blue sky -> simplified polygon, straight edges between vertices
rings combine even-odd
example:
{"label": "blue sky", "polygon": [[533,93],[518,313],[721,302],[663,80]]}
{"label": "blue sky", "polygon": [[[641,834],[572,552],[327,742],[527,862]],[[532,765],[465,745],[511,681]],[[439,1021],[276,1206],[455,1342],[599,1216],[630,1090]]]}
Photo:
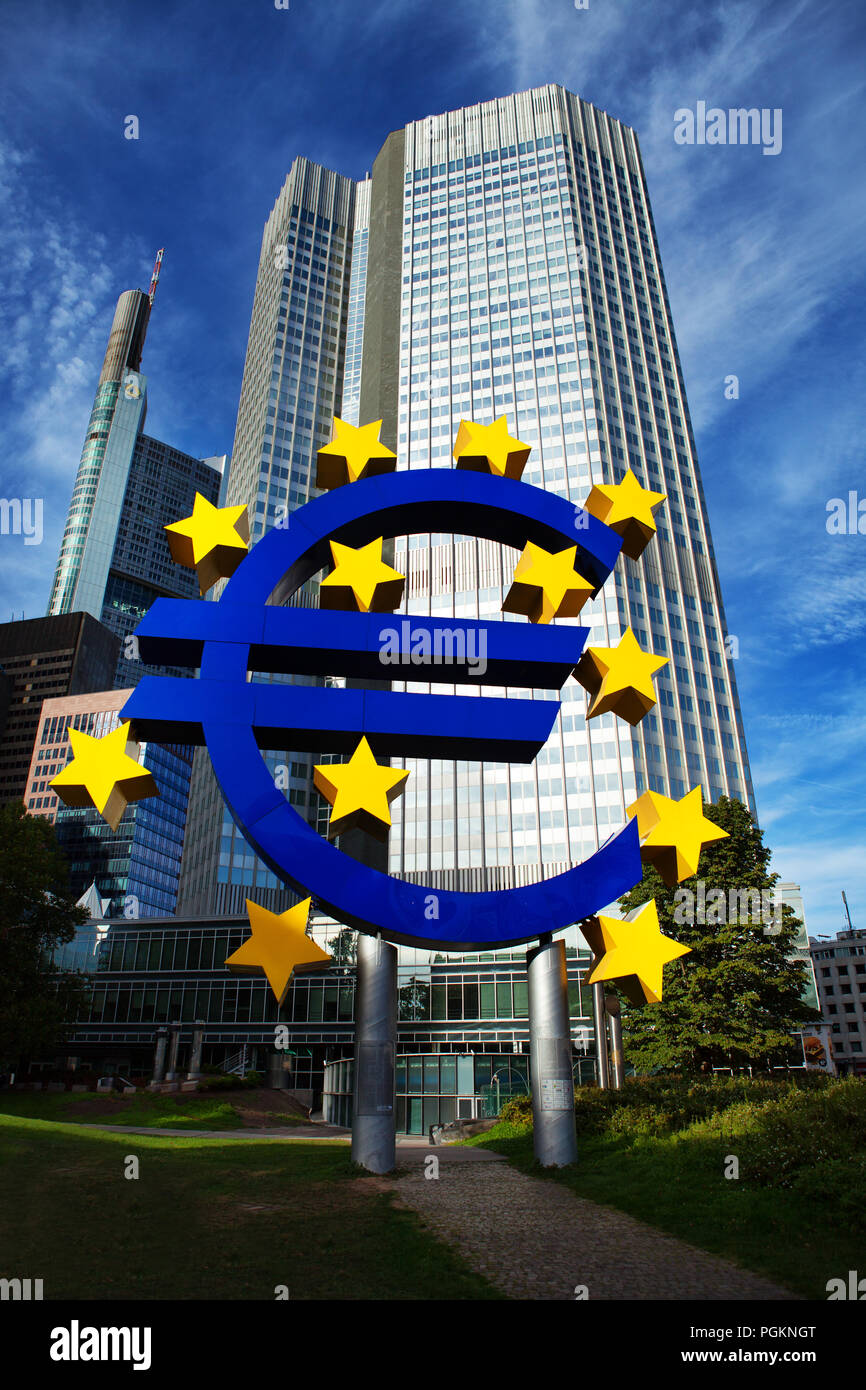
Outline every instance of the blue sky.
{"label": "blue sky", "polygon": [[[840,891],[846,887],[856,925],[866,926],[866,698],[866,535],[828,535],[827,500],[855,491],[866,501],[862,422],[866,383],[862,303],[866,189],[862,151],[866,14],[858,0],[652,4],[644,0],[591,0],[583,11],[570,0],[369,0],[291,0],[288,12],[265,0],[132,4],[127,0],[5,0],[0,76],[0,496],[44,497],[44,542],[0,536],[0,614],[43,614],[114,302],[122,289],[147,286],[156,247],[167,251],[142,367],[149,378],[148,432],[201,456],[230,451],[263,224],[294,156],[299,152],[355,178],[365,175],[388,132],[406,121],[555,80],[635,127],[640,138],[685,375],[731,634],[740,640],[736,667],[761,822],[782,878],[802,883],[809,931],[832,934],[843,925]],[[782,151],[765,157],[758,146],[676,144],[674,112],[700,101],[710,106],[782,108]],[[124,116],[139,117],[140,140],[123,139]],[[725,399],[725,377],[739,377],[739,400]]]}

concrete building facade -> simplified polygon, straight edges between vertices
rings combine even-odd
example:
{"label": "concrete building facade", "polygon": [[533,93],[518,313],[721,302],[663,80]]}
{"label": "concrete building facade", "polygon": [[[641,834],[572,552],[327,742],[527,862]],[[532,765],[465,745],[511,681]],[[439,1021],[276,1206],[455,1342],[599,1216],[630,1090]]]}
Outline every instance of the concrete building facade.
{"label": "concrete building facade", "polygon": [[0,744],[0,802],[24,800],[43,700],[102,689],[112,684],[121,646],[117,636],[87,612],[72,613],[0,624],[0,668],[3,672],[5,692],[5,717]]}
{"label": "concrete building facade", "polygon": [[842,1074],[866,1075],[866,929],[851,928],[839,933],[834,941],[810,937],[809,944],[817,982],[822,1016],[830,1023],[833,1053],[837,1069]]}

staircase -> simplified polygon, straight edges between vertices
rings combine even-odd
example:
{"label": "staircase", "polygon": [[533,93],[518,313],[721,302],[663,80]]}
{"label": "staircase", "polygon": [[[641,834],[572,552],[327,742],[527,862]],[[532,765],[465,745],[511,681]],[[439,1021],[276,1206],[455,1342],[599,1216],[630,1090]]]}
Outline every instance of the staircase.
{"label": "staircase", "polygon": [[248,1070],[248,1049],[246,1045],[238,1052],[225,1059],[221,1064],[221,1068],[224,1073],[237,1075],[243,1078]]}

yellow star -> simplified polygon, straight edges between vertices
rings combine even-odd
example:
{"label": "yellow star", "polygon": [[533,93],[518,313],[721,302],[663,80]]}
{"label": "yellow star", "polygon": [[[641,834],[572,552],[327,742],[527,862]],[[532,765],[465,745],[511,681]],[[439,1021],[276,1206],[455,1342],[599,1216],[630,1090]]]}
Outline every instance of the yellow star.
{"label": "yellow star", "polygon": [[332,540],[330,546],[335,568],[322,582],[320,588],[320,607],[333,609],[353,608],[361,612],[389,612],[394,610],[401,601],[405,577],[382,561],[383,540],[379,538],[356,550]]}
{"label": "yellow star", "polygon": [[356,825],[384,842],[391,825],[389,804],[404,791],[409,771],[378,765],[366,738],[362,737],[349,762],[314,766],[314,785],[332,807],[328,833],[329,839]]}
{"label": "yellow star", "polygon": [[461,420],[453,452],[457,467],[516,479],[520,479],[532,448],[508,433],[507,417],[503,415],[487,427],[467,420]]}
{"label": "yellow star", "polygon": [[332,442],[317,451],[316,486],[323,489],[332,489],[362,478],[395,471],[397,455],[379,441],[382,419],[362,426],[354,426],[334,416],[335,436]]}
{"label": "yellow star", "polygon": [[594,586],[575,571],[576,545],[559,552],[551,553],[529,541],[514,571],[514,580],[502,606],[504,611],[525,614],[535,623],[548,623],[555,617],[575,617],[592,593]]}
{"label": "yellow star", "polygon": [[638,559],[656,531],[653,513],[666,499],[666,495],[642,488],[630,467],[620,484],[595,484],[583,508],[621,536],[623,553],[633,559]]}
{"label": "yellow star", "polygon": [[101,739],[72,728],[68,731],[74,757],[49,783],[66,806],[76,808],[93,806],[112,829],[116,829],[129,802],[160,794],[151,772],[136,761],[140,746],[130,739],[130,723],[126,722]]}
{"label": "yellow star", "polygon": [[276,914],[248,899],[246,903],[252,934],[224,963],[236,974],[256,974],[260,971],[264,972],[279,1006],[283,1004],[294,970],[319,969],[332,960],[331,955],[306,936],[306,925],[312,899],[308,898],[281,914]]}
{"label": "yellow star", "polygon": [[658,793],[647,791],[627,809],[628,818],[637,818],[639,835],[642,841],[641,858],[655,867],[666,884],[672,886],[697,874],[700,854],[704,845],[729,836],[726,832],[703,815],[702,788],[698,785],[678,802]]}
{"label": "yellow star", "polygon": [[668,662],[668,658],[658,657],[643,651],[639,646],[631,629],[627,629],[616,649],[587,648],[575,669],[575,677],[593,698],[587,715],[588,719],[610,711],[633,725],[637,724],[657,702],[651,676]]}
{"label": "yellow star", "polygon": [[638,1004],[661,1001],[663,988],[663,968],[666,963],[690,952],[690,948],[678,943],[661,932],[655,900],[650,900],[621,920],[599,916],[581,924],[580,928],[594,954],[585,984],[615,980],[629,999]]}
{"label": "yellow star", "polygon": [[200,494],[196,493],[192,515],[164,528],[168,534],[169,548],[173,562],[196,570],[202,595],[221,578],[231,577],[248,551],[249,539],[249,526],[247,508],[243,506],[216,508]]}

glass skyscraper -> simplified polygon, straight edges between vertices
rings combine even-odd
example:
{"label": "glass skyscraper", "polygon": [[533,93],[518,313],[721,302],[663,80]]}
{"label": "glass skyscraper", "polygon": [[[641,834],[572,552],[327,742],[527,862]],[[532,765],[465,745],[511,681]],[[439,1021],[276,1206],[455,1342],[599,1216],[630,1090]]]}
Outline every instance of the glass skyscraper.
{"label": "glass skyscraper", "polygon": [[[582,504],[594,484],[619,482],[628,467],[643,486],[668,494],[656,538],[639,561],[622,559],[604,593],[582,610],[592,645],[614,646],[631,626],[642,647],[671,657],[657,678],[658,706],[635,729],[608,714],[585,722],[588,697],[575,681],[563,688],[563,705],[550,739],[532,767],[408,762],[412,773],[404,797],[394,804],[390,872],[444,887],[506,887],[560,872],[591,854],[627,818],[625,809],[646,788],[678,797],[700,782],[709,800],[725,793],[754,804],[723,609],[675,338],[636,133],[570,93],[554,85],[413,123],[389,137],[373,168],[367,286],[375,286],[375,309],[369,299],[360,411],[362,419],[384,417],[383,440],[398,451],[399,467],[448,466],[461,418],[485,422],[506,414],[511,432],[533,447],[523,479]],[[395,566],[407,575],[406,611],[481,619],[499,615],[519,555],[485,540],[433,535],[398,540]],[[370,334],[370,314],[387,321]]]}
{"label": "glass skyscraper", "polygon": [[[225,504],[249,506],[251,544],[315,494],[316,450],[328,442],[344,393],[350,303],[354,303],[350,375],[356,384],[360,363],[363,295],[352,289],[352,250],[356,210],[356,183],[299,157],[294,163],[264,228],[230,472],[225,491]],[[252,853],[227,812],[205,752],[199,752],[194,763],[189,822],[178,902],[178,912],[196,915],[243,912],[246,897],[276,910],[296,899]],[[315,823],[318,799],[311,782],[314,757],[289,750],[264,755],[293,805]],[[314,582],[296,597],[295,603],[317,602]],[[257,672],[257,679],[288,679]]]}
{"label": "glass skyscraper", "polygon": [[198,597],[195,572],[172,563],[163,526],[191,513],[196,492],[217,503],[223,478],[226,456],[197,459],[143,433],[147,410],[147,379],[139,370],[154,295],[135,290],[124,292],[118,300],[65,527],[49,605],[49,615],[78,611],[89,612],[123,639],[114,687],[134,686],[148,668],[130,654],[126,640],[157,596]]}
{"label": "glass skyscraper", "polygon": [[[112,692],[133,687],[145,672],[190,676],[190,671],[149,667],[140,661],[131,634],[157,597],[198,598],[196,573],[171,562],[164,526],[192,513],[196,491],[216,504],[224,477],[225,456],[200,460],[143,433],[147,407],[147,378],[139,371],[157,275],[155,270],[150,292],[127,290],[118,300],[72,496],[51,595],[49,615],[88,612],[121,639]],[[142,916],[171,913],[175,908],[193,749],[152,743],[142,747],[141,762],[152,770],[161,793],[159,799],[129,807],[115,832],[92,809],[61,808],[45,782],[36,783],[45,795],[28,798],[31,810],[55,816],[58,840],[70,859],[72,883],[81,891],[95,881],[102,897],[110,900],[112,915]],[[53,726],[63,746],[50,751],[60,767],[69,753],[65,732],[73,719],[86,718],[82,710]],[[119,706],[108,694],[92,708],[115,711]]]}
{"label": "glass skyscraper", "polygon": [[152,303],[150,296],[139,290],[125,291],[118,300],[68,513],[48,609],[49,616],[81,610],[100,618],[132,453],[146,414],[147,382],[139,369]]}

